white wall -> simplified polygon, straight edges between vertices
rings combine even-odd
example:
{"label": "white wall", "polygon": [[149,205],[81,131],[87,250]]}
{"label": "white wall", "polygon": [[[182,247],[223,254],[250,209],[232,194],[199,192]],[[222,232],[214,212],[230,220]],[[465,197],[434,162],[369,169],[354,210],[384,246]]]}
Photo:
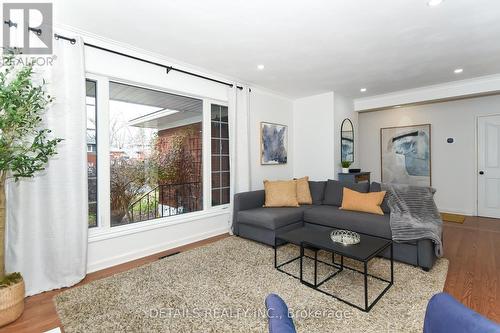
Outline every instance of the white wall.
{"label": "white wall", "polygon": [[[90,47],[85,47],[85,55],[86,71],[89,73],[107,76],[112,80],[114,79],[135,84],[141,83],[152,88],[157,88],[184,95],[196,97],[206,97],[223,101],[228,101],[228,87],[224,85],[201,79],[177,72],[172,71],[167,75],[164,68],[139,61]],[[106,47],[132,55],[161,63],[162,59],[155,58],[149,55],[126,49],[119,48],[115,45],[111,44]]]}
{"label": "white wall", "polygon": [[[500,95],[446,102],[372,112],[359,113],[358,148],[360,161],[362,168],[372,172],[372,180],[380,180],[380,128],[387,127],[431,123],[431,131],[432,185],[437,189],[436,202],[441,211],[472,215],[476,214],[476,179],[476,117],[481,115],[500,114]],[[446,141],[448,137],[455,138],[455,143],[449,145]]]}
{"label": "white wall", "polygon": [[355,162],[354,166],[358,164],[357,134],[357,114],[354,110],[354,105],[353,100],[334,92],[330,92],[298,99],[294,101],[294,126],[295,130],[294,143],[295,150],[294,173],[295,177],[308,176],[313,180],[337,179],[337,173],[341,170],[340,162],[341,158],[340,149],[340,131],[342,122],[345,118],[349,118],[352,122],[354,127],[355,143]]}
{"label": "white wall", "polygon": [[298,99],[293,102],[294,132],[294,177],[298,177],[309,176],[311,180],[320,180],[331,179],[335,177],[334,158],[334,142],[335,138],[334,123],[334,92],[330,92]]}
{"label": "white wall", "polygon": [[[250,131],[250,154],[251,190],[263,189],[263,180],[270,180],[291,179],[293,176],[294,152],[293,148],[294,142],[293,109],[291,100],[263,90],[252,88],[250,95],[250,118],[249,123]],[[267,122],[280,124],[288,126],[288,153],[287,164],[281,165],[260,165],[260,122]]]}
{"label": "white wall", "polygon": [[334,155],[335,175],[341,171],[341,132],[341,126],[344,119],[349,118],[353,124],[354,132],[354,163],[350,167],[355,167],[359,165],[358,154],[359,133],[358,132],[358,114],[354,110],[354,104],[353,100],[337,93],[335,93],[334,104],[334,129],[335,127],[334,136]]}
{"label": "white wall", "polygon": [[171,217],[168,223],[156,223],[147,228],[142,228],[130,231],[99,235],[95,235],[89,238],[87,272],[89,273],[126,262],[174,248],[228,232],[228,225],[229,215],[227,212],[215,211],[208,214],[201,212],[193,213],[189,216],[179,216]]}

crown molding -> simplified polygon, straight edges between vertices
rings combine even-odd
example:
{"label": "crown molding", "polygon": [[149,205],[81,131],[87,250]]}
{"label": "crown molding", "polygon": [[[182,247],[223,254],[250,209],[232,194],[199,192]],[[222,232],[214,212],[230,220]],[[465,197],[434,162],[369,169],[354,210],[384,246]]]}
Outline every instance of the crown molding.
{"label": "crown molding", "polygon": [[355,111],[361,112],[378,110],[396,106],[424,104],[425,103],[440,102],[468,98],[497,94],[500,93],[500,74],[484,76],[474,78],[423,87],[367,97],[354,99]]}

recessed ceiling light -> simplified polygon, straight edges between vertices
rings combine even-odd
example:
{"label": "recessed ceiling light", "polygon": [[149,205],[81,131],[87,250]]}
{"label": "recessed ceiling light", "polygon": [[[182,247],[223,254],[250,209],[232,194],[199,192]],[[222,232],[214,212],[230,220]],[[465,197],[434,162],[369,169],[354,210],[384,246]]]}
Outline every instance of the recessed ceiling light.
{"label": "recessed ceiling light", "polygon": [[266,67],[262,64],[258,64],[260,65],[257,65],[257,69],[260,70],[262,70]]}
{"label": "recessed ceiling light", "polygon": [[457,68],[459,69],[455,69],[454,72],[455,74],[459,74],[463,72],[463,69],[461,68]]}
{"label": "recessed ceiling light", "polygon": [[440,5],[443,1],[444,0],[429,0],[428,2],[428,6],[431,6],[432,7]]}
{"label": "recessed ceiling light", "polygon": [[366,88],[362,88],[361,87],[360,92],[365,92],[368,90]]}
{"label": "recessed ceiling light", "polygon": [[393,107],[397,108],[400,108],[402,106],[400,105],[397,105]]}

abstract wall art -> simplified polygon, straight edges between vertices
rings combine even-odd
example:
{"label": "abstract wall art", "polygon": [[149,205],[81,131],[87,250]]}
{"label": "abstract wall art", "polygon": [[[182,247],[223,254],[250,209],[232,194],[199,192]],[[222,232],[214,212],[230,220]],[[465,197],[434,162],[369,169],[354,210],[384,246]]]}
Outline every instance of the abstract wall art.
{"label": "abstract wall art", "polygon": [[261,165],[271,165],[286,164],[287,162],[288,134],[286,125],[275,124],[271,123],[261,122]]}
{"label": "abstract wall art", "polygon": [[387,183],[405,184],[419,186],[431,186],[431,124],[424,124],[422,125],[417,125],[385,128],[381,128],[380,136],[381,148],[381,181]]}

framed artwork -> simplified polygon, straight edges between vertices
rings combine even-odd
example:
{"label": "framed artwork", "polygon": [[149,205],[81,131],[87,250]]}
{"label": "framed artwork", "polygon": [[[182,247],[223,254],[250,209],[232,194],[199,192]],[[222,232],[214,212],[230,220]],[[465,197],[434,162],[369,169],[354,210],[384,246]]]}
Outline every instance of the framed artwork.
{"label": "framed artwork", "polygon": [[260,145],[261,159],[261,165],[273,165],[286,164],[287,162],[288,134],[286,125],[274,124],[273,123],[261,122],[260,127],[260,131],[261,141]]}
{"label": "framed artwork", "polygon": [[419,186],[431,186],[431,124],[418,125],[384,128],[380,129],[381,157],[381,180],[386,183],[405,184]]}

